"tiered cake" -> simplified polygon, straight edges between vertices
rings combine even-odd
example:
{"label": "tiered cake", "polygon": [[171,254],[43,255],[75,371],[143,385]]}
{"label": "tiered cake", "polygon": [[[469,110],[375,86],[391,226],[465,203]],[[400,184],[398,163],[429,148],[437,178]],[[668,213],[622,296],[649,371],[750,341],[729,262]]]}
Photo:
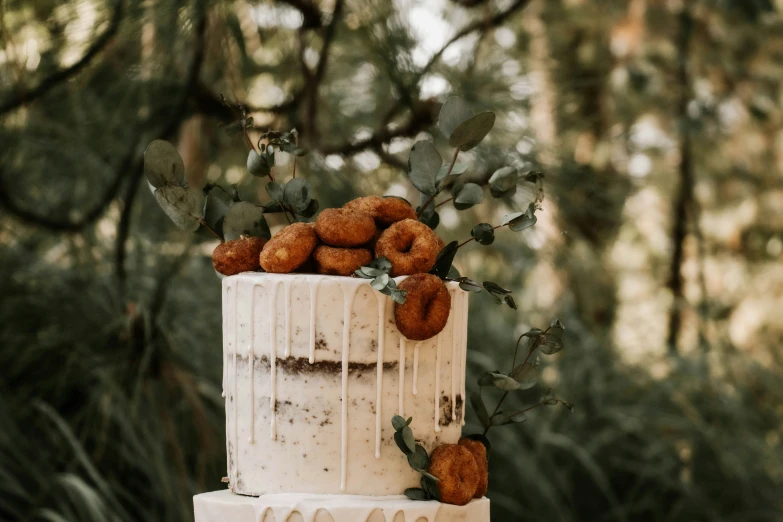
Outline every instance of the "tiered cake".
{"label": "tiered cake", "polygon": [[464,420],[465,370],[468,299],[455,283],[446,284],[452,298],[448,324],[436,337],[423,341],[408,341],[395,326],[392,299],[372,289],[368,279],[307,274],[244,273],[223,279],[223,386],[226,405],[229,490],[195,496],[195,522],[344,522],[489,521],[489,500],[476,498],[464,506],[411,500],[402,495],[406,488],[419,486],[420,475],[409,467],[406,456],[395,446],[392,416],[413,417],[412,429],[428,452],[440,444],[458,442]]}

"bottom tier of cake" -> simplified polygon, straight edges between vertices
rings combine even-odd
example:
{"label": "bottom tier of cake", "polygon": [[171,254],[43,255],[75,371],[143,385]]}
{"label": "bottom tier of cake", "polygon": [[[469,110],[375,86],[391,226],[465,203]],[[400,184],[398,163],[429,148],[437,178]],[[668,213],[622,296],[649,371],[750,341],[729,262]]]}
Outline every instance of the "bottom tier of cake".
{"label": "bottom tier of cake", "polygon": [[402,496],[379,496],[296,494],[291,493],[263,495],[259,497],[237,495],[225,490],[196,495],[194,499],[195,522],[478,522],[490,522],[489,502],[487,498],[476,499],[464,506],[456,506],[433,501],[414,501]]}

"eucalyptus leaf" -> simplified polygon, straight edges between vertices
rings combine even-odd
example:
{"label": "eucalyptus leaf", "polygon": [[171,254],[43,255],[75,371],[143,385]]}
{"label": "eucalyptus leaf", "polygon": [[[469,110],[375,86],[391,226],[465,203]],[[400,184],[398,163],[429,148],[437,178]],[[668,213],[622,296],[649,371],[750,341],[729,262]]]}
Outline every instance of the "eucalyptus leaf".
{"label": "eucalyptus leaf", "polygon": [[300,215],[306,218],[312,217],[318,210],[320,205],[317,199],[311,199],[309,203],[304,210],[299,211]]}
{"label": "eucalyptus leaf", "polygon": [[500,373],[491,373],[492,380],[492,384],[497,388],[503,391],[514,391],[519,390],[521,386],[519,382],[507,375]]}
{"label": "eucalyptus leaf", "polygon": [[441,186],[445,187],[469,169],[468,168],[468,164],[464,163],[456,163],[449,174],[449,164],[441,166],[436,177],[436,186],[441,187]]}
{"label": "eucalyptus leaf", "polygon": [[550,333],[548,333],[542,336],[543,341],[540,345],[539,348],[542,353],[549,355],[554,354],[562,350],[564,347],[562,339],[557,335]]}
{"label": "eucalyptus leaf", "polygon": [[163,210],[175,224],[181,229],[193,232],[197,230],[201,225],[201,214],[203,210],[204,201],[205,197],[202,191],[195,191],[185,188],[177,186],[164,185],[156,189],[154,193],[156,200]]}
{"label": "eucalyptus leaf", "polygon": [[390,278],[388,274],[383,273],[373,279],[370,285],[375,290],[379,291],[387,286]]}
{"label": "eucalyptus leaf", "polygon": [[505,295],[503,299],[506,305],[515,310],[519,309],[512,295]]}
{"label": "eucalyptus leaf", "polygon": [[430,498],[436,500],[440,500],[440,494],[438,486],[438,479],[432,475],[426,472],[422,472],[422,476],[420,482],[421,487],[427,492]]}
{"label": "eucalyptus leaf", "polygon": [[265,188],[271,200],[277,203],[282,203],[284,199],[285,187],[282,183],[276,182],[270,182],[266,184]]}
{"label": "eucalyptus leaf", "polygon": [[453,280],[457,280],[461,278],[462,277],[458,269],[453,265],[452,265],[447,275],[448,278]]}
{"label": "eucalyptus leaf", "polygon": [[462,123],[470,119],[474,115],[466,101],[462,98],[458,96],[450,96],[444,103],[441,108],[438,118],[438,124],[439,128],[445,137],[449,140],[457,127]]}
{"label": "eucalyptus leaf", "polygon": [[493,173],[489,180],[490,192],[492,196],[497,198],[511,196],[516,192],[518,174],[516,168],[508,166],[497,170]]}
{"label": "eucalyptus leaf", "polygon": [[250,150],[247,159],[247,169],[253,176],[262,177],[268,176],[272,170],[266,160],[266,157],[258,154],[255,150]]}
{"label": "eucalyptus leaf", "polygon": [[456,240],[449,243],[438,253],[435,264],[430,273],[436,275],[442,279],[447,277],[457,251],[459,243]]}
{"label": "eucalyptus leaf", "polygon": [[411,428],[407,424],[400,432],[402,436],[404,442],[409,451],[411,452],[415,451],[416,444],[413,432]]}
{"label": "eucalyptus leaf", "polygon": [[226,240],[238,239],[241,235],[253,236],[271,239],[271,232],[264,216],[264,208],[248,202],[236,202],[229,208],[223,223],[224,236]]}
{"label": "eucalyptus leaf", "polygon": [[501,426],[516,423],[521,423],[527,421],[527,415],[523,412],[510,413],[501,411],[496,414],[492,417],[491,422],[492,426]]}
{"label": "eucalyptus leaf", "polygon": [[434,145],[428,141],[421,140],[415,143],[411,149],[408,162],[408,175],[411,182],[419,191],[430,196],[434,196],[437,192],[435,180],[443,162],[441,157]]}
{"label": "eucalyptus leaf", "polygon": [[493,226],[488,223],[481,223],[474,226],[471,231],[471,236],[479,243],[483,245],[489,245],[493,243],[495,239],[495,235]]}
{"label": "eucalyptus leaf", "polygon": [[490,419],[489,414],[480,395],[474,391],[470,396],[470,401],[483,427],[486,428],[490,426]]}
{"label": "eucalyptus leaf", "polygon": [[[419,221],[427,225],[430,229],[435,230],[438,226],[440,222],[440,218],[439,213],[433,210],[423,214],[419,217]],[[434,205],[430,205],[430,207],[434,208]]]}
{"label": "eucalyptus leaf", "polygon": [[486,290],[491,293],[496,294],[506,295],[511,293],[511,291],[502,287],[491,281],[483,281],[483,285]]}
{"label": "eucalyptus leaf", "polygon": [[550,327],[552,328],[556,328],[561,330],[565,330],[565,326],[560,319],[556,319],[551,322]]}
{"label": "eucalyptus leaf", "polygon": [[406,497],[412,500],[419,501],[426,501],[431,500],[428,493],[424,489],[420,488],[407,488],[404,493]]}
{"label": "eucalyptus leaf", "polygon": [[380,256],[375,259],[370,263],[370,267],[380,270],[387,273],[391,270],[392,266],[391,262],[384,256]]}
{"label": "eucalyptus leaf", "polygon": [[213,185],[205,187],[204,191],[206,195],[203,213],[204,219],[209,226],[223,237],[223,221],[232,202],[230,195],[219,187]]}
{"label": "eucalyptus leaf", "polygon": [[401,431],[405,427],[409,425],[409,422],[406,421],[406,419],[398,415],[394,415],[391,421],[393,428],[397,431]]}
{"label": "eucalyptus leaf", "polygon": [[535,215],[535,206],[532,202],[526,212],[512,214],[504,216],[501,222],[501,225],[508,225],[511,230],[516,231],[520,231],[532,226],[537,222],[537,218]]}
{"label": "eucalyptus leaf", "polygon": [[292,208],[298,213],[306,211],[311,199],[311,186],[308,180],[300,177],[290,180],[285,186],[283,200],[284,204],[290,208]]}
{"label": "eucalyptus leaf", "polygon": [[407,297],[407,291],[394,288],[389,289],[389,295],[395,303],[402,304],[406,303]]}
{"label": "eucalyptus leaf", "polygon": [[484,197],[483,192],[480,186],[474,183],[466,183],[460,187],[454,199],[454,207],[460,210],[464,210],[482,202]]}
{"label": "eucalyptus leaf", "polygon": [[396,431],[394,434],[394,440],[399,449],[407,456],[411,451],[405,441],[403,436],[402,431]]}
{"label": "eucalyptus leaf", "polygon": [[537,337],[543,333],[543,330],[542,330],[538,328],[533,328],[523,334],[524,337],[533,338]]}
{"label": "eucalyptus leaf", "polygon": [[146,148],[144,154],[144,173],[149,183],[154,187],[159,188],[165,186],[184,186],[185,170],[183,160],[173,145],[167,141],[163,140],[154,140]]}
{"label": "eucalyptus leaf", "polygon": [[409,464],[411,468],[417,471],[423,471],[427,469],[429,465],[429,458],[427,452],[424,447],[417,443],[413,452],[407,455],[407,459]]}
{"label": "eucalyptus leaf", "polygon": [[494,125],[495,119],[495,113],[490,111],[486,111],[477,114],[459,124],[449,137],[449,145],[458,148],[462,151],[466,151],[470,150],[479,144],[487,135]]}
{"label": "eucalyptus leaf", "polygon": [[472,292],[479,293],[483,291],[483,286],[478,282],[473,280],[466,277],[462,277],[459,281],[460,288],[466,291]]}

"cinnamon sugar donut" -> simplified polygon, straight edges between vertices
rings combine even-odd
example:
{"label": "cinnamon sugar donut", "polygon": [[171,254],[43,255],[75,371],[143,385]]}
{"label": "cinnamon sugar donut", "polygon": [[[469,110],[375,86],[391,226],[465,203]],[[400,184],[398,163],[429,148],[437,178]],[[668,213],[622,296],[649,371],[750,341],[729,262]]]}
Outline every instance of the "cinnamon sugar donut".
{"label": "cinnamon sugar donut", "polygon": [[444,328],[449,316],[451,305],[451,296],[440,278],[434,275],[419,273],[408,277],[397,286],[408,293],[404,304],[395,303],[395,319],[398,330],[410,340],[425,340],[435,336]]}
{"label": "cinnamon sugar donut", "polygon": [[261,267],[266,271],[272,273],[291,273],[306,262],[317,245],[317,237],[314,229],[311,225],[304,223],[294,223],[283,228],[265,245],[259,257]]}
{"label": "cinnamon sugar donut", "polygon": [[433,231],[426,225],[413,219],[406,219],[393,224],[381,234],[376,243],[375,248],[376,257],[386,256],[393,266],[390,275],[394,277],[428,272],[434,265],[441,247],[442,243]]}
{"label": "cinnamon sugar donut", "polygon": [[212,257],[213,267],[220,273],[228,276],[237,274],[243,272],[259,270],[259,256],[267,240],[261,237],[243,236],[238,239],[221,243],[213,250]]}
{"label": "cinnamon sugar donut", "polygon": [[439,479],[438,486],[441,502],[461,506],[467,504],[474,497],[479,481],[479,470],[472,454],[467,448],[457,444],[444,444],[437,447],[431,454],[428,472]]}
{"label": "cinnamon sugar donut", "polygon": [[478,468],[478,484],[473,498],[481,498],[486,494],[488,487],[488,462],[486,446],[482,442],[468,438],[463,438],[457,443],[470,451]]}
{"label": "cinnamon sugar donut", "polygon": [[362,248],[341,248],[323,245],[316,247],[313,256],[315,261],[317,274],[328,274],[346,276],[352,275],[354,271],[361,267],[369,264],[372,260],[372,255],[370,250]]}
{"label": "cinnamon sugar donut", "polygon": [[416,215],[415,211],[408,202],[400,198],[391,196],[387,197],[381,197],[375,195],[353,199],[345,204],[342,208],[363,212],[373,217],[377,225],[381,227],[387,227],[396,222],[406,219],[416,219]]}
{"label": "cinnamon sugar donut", "polygon": [[365,213],[347,209],[325,209],[319,215],[315,223],[315,230],[319,238],[327,245],[338,247],[353,247],[367,243],[375,234],[376,226],[372,217]]}

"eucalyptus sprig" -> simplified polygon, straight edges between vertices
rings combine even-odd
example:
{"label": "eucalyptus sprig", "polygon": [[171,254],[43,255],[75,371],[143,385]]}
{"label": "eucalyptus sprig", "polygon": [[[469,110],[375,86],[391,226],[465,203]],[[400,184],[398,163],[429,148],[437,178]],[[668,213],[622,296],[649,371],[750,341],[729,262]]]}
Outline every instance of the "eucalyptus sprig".
{"label": "eucalyptus sprig", "polygon": [[382,256],[373,260],[369,266],[363,266],[355,271],[355,275],[361,278],[372,279],[370,285],[373,289],[391,297],[393,301],[399,304],[404,304],[407,298],[407,291],[397,288],[395,280],[389,275],[392,265],[388,258]]}
{"label": "eucalyptus sprig", "polygon": [[[549,406],[561,404],[573,412],[573,405],[569,402],[557,397],[549,390],[535,403],[522,409],[506,411],[500,409],[509,394],[516,391],[532,389],[537,383],[536,373],[540,363],[538,358],[532,358],[537,351],[549,356],[564,349],[562,337],[565,327],[560,320],[556,318],[546,330],[534,328],[521,335],[517,341],[511,366],[509,372],[493,371],[484,372],[478,379],[479,391],[471,393],[470,401],[484,429],[483,437],[494,427],[524,422],[527,420],[527,412],[542,406]],[[482,392],[486,387],[493,387],[504,392],[491,414],[485,404]],[[528,340],[528,350],[525,359],[517,366],[517,359],[520,346],[523,340]]]}
{"label": "eucalyptus sprig", "polygon": [[412,500],[440,500],[438,485],[439,479],[427,471],[430,461],[428,453],[422,445],[417,443],[411,428],[412,416],[407,419],[395,414],[391,422],[395,430],[394,439],[398,447],[406,456],[410,467],[421,474],[420,488],[409,488],[405,490],[405,495]]}

